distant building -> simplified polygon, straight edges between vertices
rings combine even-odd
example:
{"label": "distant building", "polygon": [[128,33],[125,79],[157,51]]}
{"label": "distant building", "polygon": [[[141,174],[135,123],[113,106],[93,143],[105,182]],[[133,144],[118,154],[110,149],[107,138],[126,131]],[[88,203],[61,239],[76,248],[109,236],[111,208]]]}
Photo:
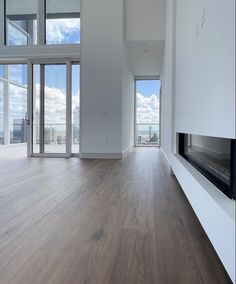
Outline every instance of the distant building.
{"label": "distant building", "polygon": [[72,127],[73,135],[73,142],[74,144],[78,144],[79,143],[80,129],[80,107],[78,106],[74,108],[73,113],[73,121],[72,119],[73,123]]}
{"label": "distant building", "polygon": [[73,111],[73,124],[75,125],[79,125],[80,123],[80,107],[78,106],[76,106]]}
{"label": "distant building", "polygon": [[13,119],[13,129],[11,137],[11,143],[26,143],[27,141],[27,127],[26,120],[24,119]]}

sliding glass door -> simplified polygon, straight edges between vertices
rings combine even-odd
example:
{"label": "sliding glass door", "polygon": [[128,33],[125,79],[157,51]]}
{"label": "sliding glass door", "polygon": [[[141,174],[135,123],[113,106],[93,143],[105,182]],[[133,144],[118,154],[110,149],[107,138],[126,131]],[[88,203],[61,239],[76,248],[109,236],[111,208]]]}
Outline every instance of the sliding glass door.
{"label": "sliding glass door", "polygon": [[31,91],[32,95],[28,94],[32,98],[29,107],[31,111],[31,127],[30,156],[57,157],[69,157],[74,154],[79,154],[79,115],[80,111],[79,98],[79,64],[77,63],[66,62],[66,63],[31,64],[31,76],[32,87]]}
{"label": "sliding glass door", "polygon": [[66,143],[68,138],[66,134],[66,127],[67,129],[66,120],[66,64],[60,65],[44,65],[44,79],[45,83],[44,88],[44,153],[66,153]]}

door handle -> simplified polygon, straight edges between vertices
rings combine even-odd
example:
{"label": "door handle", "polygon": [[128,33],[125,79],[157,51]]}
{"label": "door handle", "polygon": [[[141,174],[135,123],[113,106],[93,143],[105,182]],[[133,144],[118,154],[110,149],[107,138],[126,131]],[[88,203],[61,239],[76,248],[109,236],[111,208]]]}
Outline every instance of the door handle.
{"label": "door handle", "polygon": [[26,112],[25,117],[26,124],[29,125],[30,123],[30,119],[28,117],[28,112]]}

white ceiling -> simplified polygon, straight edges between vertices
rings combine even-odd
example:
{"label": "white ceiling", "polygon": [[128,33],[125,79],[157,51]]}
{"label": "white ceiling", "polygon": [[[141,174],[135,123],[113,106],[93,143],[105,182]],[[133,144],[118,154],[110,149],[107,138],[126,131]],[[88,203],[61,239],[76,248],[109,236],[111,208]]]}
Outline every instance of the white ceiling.
{"label": "white ceiling", "polygon": [[161,75],[161,67],[164,54],[164,50],[165,40],[157,40],[153,41],[126,41],[126,48],[128,56],[127,57],[129,61],[132,70],[135,76],[156,76]]}

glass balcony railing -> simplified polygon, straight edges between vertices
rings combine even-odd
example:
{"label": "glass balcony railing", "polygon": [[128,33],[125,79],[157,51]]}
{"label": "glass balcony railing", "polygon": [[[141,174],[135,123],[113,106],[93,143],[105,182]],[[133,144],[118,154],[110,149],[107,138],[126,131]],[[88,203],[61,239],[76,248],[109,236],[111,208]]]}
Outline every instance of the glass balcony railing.
{"label": "glass balcony railing", "polygon": [[136,124],[136,146],[159,146],[159,124],[143,124],[139,123],[141,124]]}
{"label": "glass balcony railing", "polygon": [[25,119],[18,119],[17,122],[12,123],[14,124],[9,124],[10,138],[10,144],[25,143],[27,142],[27,125]]}
{"label": "glass balcony railing", "polygon": [[[66,124],[45,124],[44,129],[44,143],[47,144],[66,144]],[[72,144],[79,144],[80,142],[80,128],[79,124],[72,124]],[[34,143],[39,145],[40,141],[40,125],[38,124],[34,124],[33,127],[34,139]]]}

